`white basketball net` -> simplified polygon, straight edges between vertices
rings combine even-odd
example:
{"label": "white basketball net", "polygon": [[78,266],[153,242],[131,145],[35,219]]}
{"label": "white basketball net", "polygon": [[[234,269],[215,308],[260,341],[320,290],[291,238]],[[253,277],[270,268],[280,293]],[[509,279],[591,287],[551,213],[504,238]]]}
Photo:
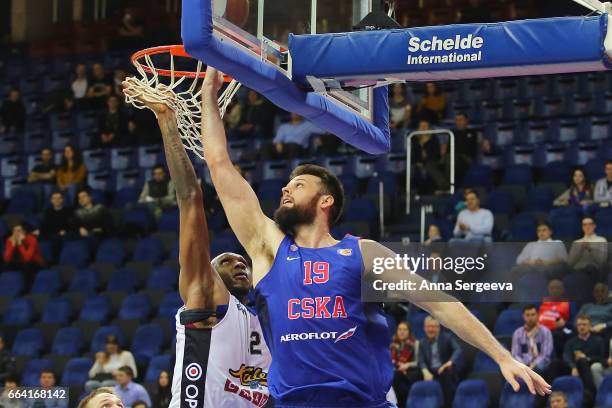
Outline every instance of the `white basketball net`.
{"label": "white basketball net", "polygon": [[[148,108],[138,99],[142,97],[149,102],[165,104],[175,112],[179,133],[184,147],[191,151],[203,160],[203,148],[201,136],[201,88],[199,78],[202,71],[202,62],[198,60],[194,78],[183,76],[176,78],[174,64],[174,57],[170,54],[170,77],[159,75],[149,55],[144,55],[141,62],[135,65],[142,78],[129,77],[131,95],[125,95],[125,101],[140,109]],[[229,104],[242,84],[233,79],[225,88],[218,100],[221,117],[223,117]],[[188,79],[192,81],[188,89],[181,91],[176,88]],[[169,78],[169,84],[162,83],[162,78]],[[144,69],[142,64],[146,65],[148,70]]]}

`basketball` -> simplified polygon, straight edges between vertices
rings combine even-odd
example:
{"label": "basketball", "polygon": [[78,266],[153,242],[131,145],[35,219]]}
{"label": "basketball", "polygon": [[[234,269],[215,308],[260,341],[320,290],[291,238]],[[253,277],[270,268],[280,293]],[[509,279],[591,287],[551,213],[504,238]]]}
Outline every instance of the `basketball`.
{"label": "basketball", "polygon": [[225,17],[227,20],[240,27],[244,27],[247,21],[249,14],[249,0],[227,0],[227,4],[225,12]]}

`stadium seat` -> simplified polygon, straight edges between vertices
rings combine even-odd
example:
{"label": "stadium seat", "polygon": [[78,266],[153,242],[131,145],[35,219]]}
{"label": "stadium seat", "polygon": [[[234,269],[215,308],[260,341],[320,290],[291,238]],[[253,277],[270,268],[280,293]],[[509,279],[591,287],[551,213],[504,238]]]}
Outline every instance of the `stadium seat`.
{"label": "stadium seat", "polygon": [[154,224],[154,218],[148,207],[140,205],[136,205],[132,207],[124,210],[122,216],[122,222],[126,230],[136,230],[138,233],[145,234],[149,233],[152,229]]}
{"label": "stadium seat", "polygon": [[35,387],[40,385],[40,372],[44,369],[51,369],[52,363],[47,359],[30,359],[27,363],[24,369],[21,377],[21,381],[20,385],[24,387]]}
{"label": "stadium seat", "polygon": [[579,378],[571,376],[562,376],[554,379],[551,385],[553,391],[559,391],[563,392],[566,396],[570,407],[582,407],[583,401],[583,386],[582,382]]}
{"label": "stadium seat", "polygon": [[105,349],[106,340],[109,335],[112,335],[116,337],[120,345],[124,345],[124,338],[123,334],[121,330],[118,326],[110,325],[112,326],[103,326],[98,328],[95,332],[92,339],[90,351],[93,352],[104,351]]}
{"label": "stadium seat", "polygon": [[504,175],[502,180],[502,184],[512,184],[528,186],[532,185],[532,171],[530,166],[526,164],[517,164],[507,167],[505,170]]}
{"label": "stadium seat", "polygon": [[260,200],[265,200],[270,199],[279,202],[282,194],[281,189],[286,185],[285,181],[278,179],[268,179],[266,180],[262,180],[257,190],[257,195]]}
{"label": "stadium seat", "polygon": [[540,273],[534,272],[536,273],[529,273],[521,277],[517,283],[516,288],[519,302],[540,302],[544,297],[548,295],[547,287],[548,283],[546,278]]}
{"label": "stadium seat", "polygon": [[130,204],[134,204],[138,202],[139,195],[141,189],[137,187],[125,187],[116,191],[112,205],[113,208],[123,208]]}
{"label": "stadium seat", "polygon": [[102,263],[111,263],[116,266],[120,266],[123,262],[125,260],[126,254],[124,243],[119,239],[107,239],[102,242],[98,248],[95,259],[95,262]]}
{"label": "stadium seat", "polygon": [[109,291],[115,291],[132,292],[138,285],[138,278],[132,270],[128,268],[123,268],[115,271],[112,275],[108,283],[106,290]]}
{"label": "stadium seat", "polygon": [[62,283],[60,275],[55,269],[45,269],[39,271],[36,275],[31,291],[31,293],[42,294],[47,294],[52,295],[56,293],[61,289]]}
{"label": "stadium seat", "polygon": [[598,389],[595,404],[597,407],[612,406],[612,375],[606,375],[603,380]]}
{"label": "stadium seat", "polygon": [[58,330],[54,338],[50,353],[61,355],[72,356],[77,356],[80,352],[83,346],[83,338],[81,330],[75,327],[65,327]]}
{"label": "stadium seat", "polygon": [[41,322],[46,323],[58,323],[64,325],[68,323],[72,315],[72,306],[69,300],[63,297],[59,297],[50,300],[46,305],[43,311]]}
{"label": "stadium seat", "polygon": [[514,204],[512,195],[509,192],[497,189],[488,194],[487,198],[486,203],[484,207],[490,210],[494,214],[502,214],[511,215],[514,211]]}
{"label": "stadium seat", "polygon": [[595,282],[594,278],[591,274],[584,271],[573,271],[563,278],[563,280],[565,291],[565,296],[570,299],[579,304],[592,301],[592,293]]}
{"label": "stadium seat", "polygon": [[369,194],[379,194],[379,182],[382,181],[383,183],[385,193],[392,197],[396,195],[397,191],[397,187],[398,183],[395,174],[391,172],[385,171],[378,174],[368,179],[368,183],[365,191]]}
{"label": "stadium seat", "polygon": [[99,171],[108,170],[110,166],[109,165],[110,159],[109,154],[107,149],[97,149],[93,150],[83,150],[83,160],[86,167],[88,171],[95,172]]}
{"label": "stadium seat", "polygon": [[127,169],[133,167],[136,163],[136,155],[134,149],[127,147],[129,148],[113,148],[111,151],[111,168],[114,170],[122,170]]}
{"label": "stadium seat", "polygon": [[463,183],[464,187],[483,187],[488,190],[492,185],[492,170],[489,166],[475,165],[469,168],[464,178]]}
{"label": "stadium seat", "polygon": [[26,356],[35,357],[40,355],[44,345],[42,331],[38,328],[26,328],[18,332],[15,338],[12,349],[12,354],[16,356]]}
{"label": "stadium seat", "polygon": [[532,214],[528,213],[522,213],[513,217],[511,222],[510,229],[510,234],[512,241],[517,242],[527,242],[537,240],[536,230],[535,226],[537,222],[536,218]]}
{"label": "stadium seat", "polygon": [[524,324],[522,316],[522,311],[518,309],[507,309],[500,313],[494,327],[493,334],[496,336],[505,336],[512,335],[516,329],[520,327]]}
{"label": "stadium seat", "polygon": [[8,271],[6,272],[0,273],[0,296],[7,296],[16,297],[22,292],[24,285],[23,273],[19,271]]}
{"label": "stadium seat", "polygon": [[553,192],[549,188],[543,187],[535,187],[530,189],[527,195],[527,211],[537,211],[548,212],[552,207],[554,199],[555,198]]}
{"label": "stadium seat", "polygon": [[166,231],[179,232],[179,213],[178,208],[173,208],[164,210],[159,221],[158,226],[158,231]]}
{"label": "stadium seat", "polygon": [[343,186],[345,195],[348,197],[354,197],[358,195],[359,191],[359,181],[354,174],[343,174],[338,177]]}
{"label": "stadium seat", "polygon": [[6,210],[7,213],[16,214],[28,214],[35,213],[39,211],[39,198],[33,191],[24,189],[16,188],[12,193],[11,200]]}
{"label": "stadium seat", "polygon": [[567,183],[570,178],[571,172],[571,167],[567,162],[559,160],[560,161],[554,161],[547,163],[542,172],[542,176],[540,182],[549,183],[553,183],[557,182],[562,183]]}
{"label": "stadium seat", "polygon": [[157,383],[159,375],[162,371],[172,372],[172,356],[167,354],[164,355],[161,355],[152,357],[148,365],[144,380],[145,383]]}
{"label": "stadium seat", "polygon": [[77,292],[89,294],[94,294],[99,286],[99,281],[96,270],[90,269],[81,269],[76,272],[73,277],[68,288],[68,292]]}
{"label": "stadium seat", "polygon": [[456,392],[453,403],[453,408],[464,408],[487,407],[489,403],[489,393],[486,382],[482,380],[465,380],[460,383]]}
{"label": "stadium seat", "polygon": [[509,383],[506,382],[501,395],[500,400],[499,408],[535,408],[535,403],[536,397],[530,393],[526,385],[522,382],[520,382],[520,389],[518,392],[514,392]]}
{"label": "stadium seat", "polygon": [[102,295],[96,295],[94,296],[89,296],[85,302],[79,316],[80,320],[90,321],[105,322],[109,317],[111,313],[111,305],[109,300],[106,296]]}
{"label": "stadium seat", "polygon": [[410,325],[411,329],[417,339],[421,339],[425,336],[424,329],[424,320],[429,315],[425,312],[420,310],[416,311],[413,310],[409,317]]}
{"label": "stadium seat", "polygon": [[172,292],[164,294],[161,303],[160,301],[158,316],[163,317],[174,319],[175,316],[178,309],[183,306],[183,302],[178,292]]}
{"label": "stadium seat", "polygon": [[372,228],[378,219],[378,211],[375,205],[371,200],[364,198],[357,198],[350,201],[347,206],[343,218],[345,222],[358,222],[360,221],[367,222]]}
{"label": "stadium seat", "polygon": [[32,319],[33,315],[33,306],[30,300],[22,298],[18,298],[11,301],[6,309],[5,308],[3,319],[3,325],[12,326],[25,326],[29,325]]}
{"label": "stadium seat", "polygon": [[154,238],[144,238],[139,240],[136,246],[132,260],[135,261],[147,261],[156,264],[160,263],[163,257],[164,253],[163,243],[161,240]]}
{"label": "stadium seat", "polygon": [[432,408],[442,408],[444,404],[444,400],[441,385],[436,381],[418,381],[412,385],[407,401],[407,407]]}
{"label": "stadium seat", "polygon": [[60,384],[63,386],[82,386],[88,379],[88,373],[93,363],[90,359],[86,358],[74,358],[69,360],[64,370],[61,380]]}
{"label": "stadium seat", "polygon": [[481,373],[498,372],[499,368],[497,364],[487,355],[482,352],[478,351],[474,360],[473,372],[477,373]]}
{"label": "stadium seat", "polygon": [[171,290],[178,284],[178,272],[172,268],[167,266],[158,266],[153,268],[150,275],[146,285],[147,289],[161,289],[166,291]]}
{"label": "stadium seat", "polygon": [[89,255],[90,251],[88,242],[85,240],[77,240],[73,241],[67,241],[64,245],[60,254],[59,264],[72,265],[78,268],[84,267],[87,263],[89,259]]}
{"label": "stadium seat", "polygon": [[135,319],[139,319],[141,320],[146,318],[149,316],[151,309],[149,298],[143,293],[137,293],[126,296],[123,301],[120,309],[118,314],[118,318],[124,320]]}
{"label": "stadium seat", "polygon": [[160,352],[164,338],[162,330],[157,324],[146,324],[138,327],[134,335],[130,350],[132,350],[137,361],[148,361]]}
{"label": "stadium seat", "polygon": [[231,232],[224,232],[215,236],[214,240],[212,240],[210,250],[212,258],[220,254],[225,252],[229,252],[240,253],[241,249],[240,245],[235,235]]}

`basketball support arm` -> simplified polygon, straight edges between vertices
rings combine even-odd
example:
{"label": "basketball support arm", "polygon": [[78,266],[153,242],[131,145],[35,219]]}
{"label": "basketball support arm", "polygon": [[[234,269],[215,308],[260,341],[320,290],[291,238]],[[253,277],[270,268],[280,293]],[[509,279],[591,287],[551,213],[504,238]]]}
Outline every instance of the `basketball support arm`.
{"label": "basketball support arm", "polygon": [[612,3],[608,2],[601,2],[598,0],[572,0],[575,2],[585,7],[597,12],[610,14],[612,10]]}

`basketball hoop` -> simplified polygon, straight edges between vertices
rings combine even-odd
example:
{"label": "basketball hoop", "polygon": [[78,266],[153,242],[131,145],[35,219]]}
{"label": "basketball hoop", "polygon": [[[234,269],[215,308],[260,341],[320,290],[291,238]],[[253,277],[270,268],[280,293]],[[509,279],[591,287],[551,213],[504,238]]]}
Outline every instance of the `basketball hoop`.
{"label": "basketball hoop", "polygon": [[[131,58],[132,63],[140,74],[140,78],[133,77],[129,79],[132,91],[130,95],[125,94],[125,101],[140,109],[147,108],[138,98],[142,97],[155,103],[161,103],[166,105],[175,112],[178,128],[184,147],[195,153],[199,158],[203,159],[203,147],[201,139],[201,83],[206,74],[201,61],[197,61],[187,53],[182,45],[169,45],[144,49],[133,54]],[[229,104],[242,84],[228,76],[224,76],[224,81],[227,85],[218,100],[221,117],[223,117]],[[186,61],[188,66],[186,69],[179,69]]]}

